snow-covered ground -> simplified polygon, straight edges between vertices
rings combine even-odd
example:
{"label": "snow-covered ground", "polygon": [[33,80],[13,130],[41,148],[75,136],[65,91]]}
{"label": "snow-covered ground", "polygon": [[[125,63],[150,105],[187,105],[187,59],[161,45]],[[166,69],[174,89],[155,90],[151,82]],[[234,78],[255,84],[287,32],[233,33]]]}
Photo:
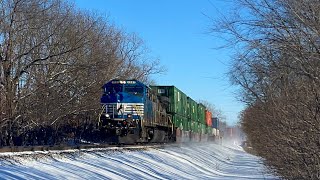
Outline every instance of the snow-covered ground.
{"label": "snow-covered ground", "polygon": [[267,173],[265,168],[259,158],[244,152],[239,146],[233,145],[225,146],[214,144],[204,144],[196,143],[190,144],[177,145],[163,148],[157,147],[153,147],[141,149],[110,149],[95,151],[85,150],[87,151],[64,151],[63,153],[51,152],[44,152],[33,155],[29,155],[25,153],[0,153],[0,179],[118,179],[196,179],[278,179]]}

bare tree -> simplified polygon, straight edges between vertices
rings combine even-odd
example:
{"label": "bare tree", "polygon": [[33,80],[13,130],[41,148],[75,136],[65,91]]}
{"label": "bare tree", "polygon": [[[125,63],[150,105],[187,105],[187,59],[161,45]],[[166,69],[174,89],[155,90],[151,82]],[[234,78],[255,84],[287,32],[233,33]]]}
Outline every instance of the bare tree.
{"label": "bare tree", "polygon": [[6,131],[1,133],[8,135],[9,144],[12,144],[12,127],[17,125],[22,119],[20,112],[20,104],[24,98],[38,88],[37,86],[26,87],[26,85],[31,85],[36,79],[29,78],[32,70],[47,71],[43,68],[44,63],[57,63],[53,59],[76,49],[82,44],[81,37],[73,41],[73,46],[65,46],[66,41],[59,41],[59,34],[67,34],[72,25],[71,17],[69,8],[59,1],[14,1],[8,0],[6,1],[1,1],[1,13],[2,17],[0,33],[2,58],[1,65],[1,75],[0,80],[4,90],[4,96],[3,103],[5,107],[1,124],[2,127],[6,126]]}
{"label": "bare tree", "polygon": [[229,45],[239,47],[239,51],[235,56],[230,73],[231,82],[242,87],[242,100],[247,103],[247,108],[241,116],[242,126],[257,153],[266,159],[266,163],[281,176],[288,179],[320,179],[320,174],[319,123],[319,71],[320,63],[319,38],[320,20],[319,15],[320,5],[319,1],[311,1],[307,0],[297,1],[280,0],[274,1],[260,0],[254,1],[240,0],[236,3],[242,7],[234,11],[235,16],[228,18],[222,18],[218,26],[212,29],[214,33],[226,33]]}
{"label": "bare tree", "polygon": [[0,145],[13,145],[16,137],[29,130],[38,127],[48,126],[57,128],[71,121],[77,121],[77,126],[85,121],[90,120],[93,124],[100,106],[99,100],[101,88],[104,82],[114,78],[135,78],[145,81],[150,80],[150,75],[161,71],[158,61],[148,57],[142,40],[134,35],[125,33],[105,19],[93,14],[86,13],[79,11],[63,0],[32,0],[28,1],[10,0],[2,0],[0,4],[0,98]]}

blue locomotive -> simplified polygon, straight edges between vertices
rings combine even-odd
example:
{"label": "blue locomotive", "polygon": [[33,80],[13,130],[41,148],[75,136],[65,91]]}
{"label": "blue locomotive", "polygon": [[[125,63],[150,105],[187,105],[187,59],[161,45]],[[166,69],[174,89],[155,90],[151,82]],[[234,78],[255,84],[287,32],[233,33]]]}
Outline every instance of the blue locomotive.
{"label": "blue locomotive", "polygon": [[131,143],[156,142],[164,142],[174,140],[175,136],[171,115],[166,113],[166,102],[161,102],[156,93],[153,92],[149,87],[137,80],[112,80],[103,85],[103,94],[101,98],[101,102],[103,110],[100,116],[100,126],[106,131],[108,140],[109,142],[129,144]]}

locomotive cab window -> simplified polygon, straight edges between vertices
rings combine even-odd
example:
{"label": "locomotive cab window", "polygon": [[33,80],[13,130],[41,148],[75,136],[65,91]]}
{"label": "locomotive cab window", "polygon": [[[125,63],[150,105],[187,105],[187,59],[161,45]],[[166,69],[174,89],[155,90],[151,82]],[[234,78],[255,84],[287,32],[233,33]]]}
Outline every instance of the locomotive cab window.
{"label": "locomotive cab window", "polygon": [[122,86],[110,86],[106,88],[105,89],[105,93],[108,94],[112,94],[122,92]]}
{"label": "locomotive cab window", "polygon": [[126,86],[124,91],[131,94],[139,96],[143,96],[143,87],[137,86]]}

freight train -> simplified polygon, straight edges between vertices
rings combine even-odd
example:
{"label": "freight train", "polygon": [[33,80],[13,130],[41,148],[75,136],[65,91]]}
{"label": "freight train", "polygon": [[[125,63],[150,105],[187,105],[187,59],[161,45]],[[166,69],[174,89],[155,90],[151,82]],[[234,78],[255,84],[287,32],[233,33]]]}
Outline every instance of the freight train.
{"label": "freight train", "polygon": [[212,113],[202,104],[198,103],[174,86],[148,86],[137,80],[112,80],[103,85],[103,93],[101,100],[102,110],[99,117],[99,127],[106,132],[106,141],[115,143],[128,144],[140,143],[157,142],[190,141],[204,141],[213,140],[219,137],[219,130],[212,126],[217,123],[212,123]]}

